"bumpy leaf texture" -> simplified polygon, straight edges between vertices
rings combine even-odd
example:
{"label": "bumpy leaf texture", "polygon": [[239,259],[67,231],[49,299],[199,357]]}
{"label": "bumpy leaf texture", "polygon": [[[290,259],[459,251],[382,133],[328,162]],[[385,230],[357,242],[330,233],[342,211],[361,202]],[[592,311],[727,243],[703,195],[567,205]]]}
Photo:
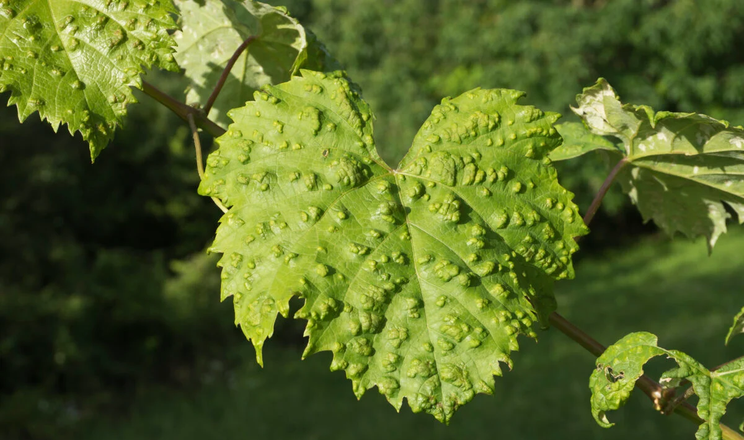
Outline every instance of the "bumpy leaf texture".
{"label": "bumpy leaf texture", "polygon": [[725,342],[727,346],[732,338],[739,334],[744,333],[744,307],[735,317],[733,324],[728,333]]}
{"label": "bumpy leaf texture", "polygon": [[[655,112],[650,107],[622,104],[614,90],[605,80],[601,79],[594,86],[587,88],[577,98],[579,106],[573,109],[583,120],[591,134],[612,137],[621,141],[624,150],[622,154],[631,164],[617,177],[646,221],[652,220],[670,235],[680,232],[691,238],[704,235],[711,251],[720,235],[726,231],[726,221],[731,217],[725,205],[735,212],[740,224],[744,219],[744,130],[702,114],[689,113]],[[571,131],[565,150],[582,153],[600,148],[610,150],[605,143],[595,143],[588,136]],[[564,153],[553,157],[554,160],[573,157]],[[582,128],[576,125],[570,128],[577,131]]]}
{"label": "bumpy leaf texture", "polygon": [[628,335],[607,349],[597,360],[597,367],[590,379],[592,413],[599,424],[604,427],[611,427],[604,412],[617,409],[626,403],[638,379],[643,373],[643,365],[656,356],[666,356],[677,363],[678,367],[664,373],[660,382],[678,384],[683,380],[688,380],[699,399],[697,406],[699,417],[704,420],[697,432],[696,437],[700,440],[718,440],[722,438],[720,421],[730,401],[744,396],[744,359],[734,361],[715,371],[710,371],[687,354],[674,350],[667,350],[657,346],[657,337],[651,333],[640,332]]}
{"label": "bumpy leaf texture", "polygon": [[182,30],[174,34],[178,45],[176,57],[191,82],[187,97],[188,103],[205,104],[231,56],[245,40],[252,36],[256,38],[237,61],[210,113],[212,119],[227,126],[230,122],[226,111],[243,106],[261,86],[285,82],[303,66],[312,70],[339,69],[338,64],[329,54],[313,34],[303,28],[298,21],[288,15],[286,9],[251,0],[238,1],[230,0],[175,0],[182,15]]}
{"label": "bumpy leaf texture", "polygon": [[287,317],[290,297],[299,296],[306,301],[295,317],[306,319],[307,355],[320,351],[333,351],[332,370],[345,370],[358,397],[375,385],[398,410],[406,398],[414,411],[425,411],[446,422],[457,408],[478,393],[492,393],[494,375],[501,375],[501,362],[511,367],[510,351],[518,349],[517,337],[520,333],[535,337],[532,324],[553,310],[552,280],[573,276],[570,256],[577,248],[573,238],[587,232],[570,193],[559,185],[547,153],[561,143],[552,124],[559,116],[515,103],[523,93],[510,90],[474,90],[438,105],[414,140],[412,148],[397,169],[392,169],[378,157],[373,137],[373,114],[342,73],[327,74],[302,70],[302,76],[256,93],[256,100],[230,112],[234,121],[211,157],[199,193],[220,198],[230,209],[222,219],[212,251],[222,252],[222,298],[233,297],[237,323],[256,348],[259,363],[264,340],[272,335],[277,312]]}
{"label": "bumpy leaf texture", "polygon": [[142,66],[156,66],[172,70],[178,70],[172,54],[174,43],[167,31],[175,26],[170,15],[174,10],[170,0],[0,0],[0,91],[10,90],[9,105],[16,104],[21,122],[36,111],[57,130],[60,124],[68,124],[70,133],[79,131],[90,146],[91,158],[95,159],[113,137],[114,130],[119,125],[129,103],[135,102],[130,87],[141,87]]}

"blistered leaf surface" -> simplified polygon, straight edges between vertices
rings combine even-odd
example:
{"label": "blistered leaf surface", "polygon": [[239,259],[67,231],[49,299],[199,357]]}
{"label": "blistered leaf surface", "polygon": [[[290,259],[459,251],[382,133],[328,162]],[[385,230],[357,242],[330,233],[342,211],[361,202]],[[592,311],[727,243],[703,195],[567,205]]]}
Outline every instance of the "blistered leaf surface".
{"label": "blistered leaf surface", "polygon": [[91,156],[93,160],[113,137],[115,127],[120,124],[128,103],[135,102],[130,87],[141,87],[142,66],[157,66],[173,70],[177,69],[172,53],[174,43],[167,31],[175,26],[170,15],[174,8],[168,0],[0,0],[0,90],[10,90],[9,105],[16,104],[21,121],[36,111],[56,129],[62,124],[68,124],[71,135],[78,130],[90,146]]}
{"label": "blistered leaf surface", "polygon": [[233,297],[237,323],[256,347],[259,361],[264,340],[272,334],[277,313],[288,315],[290,297],[299,296],[306,300],[297,317],[308,320],[306,355],[320,351],[333,352],[332,370],[345,370],[358,397],[375,385],[397,409],[406,398],[414,411],[425,411],[446,422],[456,409],[479,392],[492,393],[494,375],[501,375],[502,363],[511,366],[510,352],[518,348],[517,334],[535,335],[532,324],[553,310],[552,280],[573,276],[570,256],[577,248],[573,237],[587,233],[569,192],[560,186],[547,154],[561,142],[552,125],[558,116],[515,104],[521,93],[509,90],[475,90],[437,106],[415,139],[409,154],[395,171],[384,163],[375,150],[370,109],[341,73],[330,75],[303,70],[303,76],[257,93],[255,100],[229,114],[235,121],[209,158],[206,176],[200,187],[201,194],[219,197],[230,209],[222,219],[213,250],[222,253],[223,298]]}
{"label": "blistered leaf surface", "polygon": [[711,250],[719,236],[726,231],[726,220],[732,216],[727,212],[726,205],[735,212],[739,222],[744,221],[744,130],[702,114],[663,112],[655,112],[650,107],[622,104],[612,87],[601,78],[597,84],[587,89],[577,98],[579,106],[573,110],[582,118],[589,129],[596,135],[611,136],[621,141],[630,164],[618,178],[646,221],[652,220],[671,235],[680,232],[691,238],[704,235]]}
{"label": "blistered leaf surface", "polygon": [[696,438],[700,440],[718,440],[722,438],[720,420],[725,413],[729,401],[744,396],[744,359],[734,361],[715,371],[710,371],[687,354],[674,350],[668,350],[658,347],[656,335],[640,332],[630,334],[608,348],[597,360],[597,367],[590,379],[592,413],[599,424],[605,428],[613,425],[607,420],[605,412],[619,408],[626,403],[638,379],[643,373],[643,367],[651,358],[664,355],[676,362],[679,367],[665,372],[659,382],[679,384],[683,380],[689,381],[699,399],[697,404],[698,414],[704,421],[697,430]]}
{"label": "blistered leaf surface", "polygon": [[624,152],[612,142],[603,136],[593,134],[581,123],[570,122],[556,125],[556,128],[563,139],[563,143],[556,149],[551,152],[549,156],[553,161],[558,161],[571,159],[596,150],[607,150],[613,152],[622,154]]}
{"label": "blistered leaf surface", "polygon": [[728,344],[732,338],[739,334],[744,333],[744,307],[735,317],[734,322],[727,335],[725,343]]}
{"label": "blistered leaf surface", "polygon": [[210,117],[226,126],[230,121],[226,114],[228,110],[242,106],[253,97],[253,93],[264,85],[284,82],[303,65],[310,69],[322,71],[328,67],[336,69],[337,64],[314,35],[307,32],[285,9],[250,0],[241,1],[225,0],[175,0],[182,14],[182,30],[174,35],[178,44],[176,58],[192,82],[186,100],[191,104],[205,104],[231,56],[248,37],[257,37],[237,61],[210,113]]}

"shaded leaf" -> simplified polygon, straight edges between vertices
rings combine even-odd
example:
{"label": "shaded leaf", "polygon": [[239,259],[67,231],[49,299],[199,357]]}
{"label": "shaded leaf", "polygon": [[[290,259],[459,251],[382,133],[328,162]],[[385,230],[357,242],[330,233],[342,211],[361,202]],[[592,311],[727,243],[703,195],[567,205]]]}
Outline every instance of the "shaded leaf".
{"label": "shaded leaf", "polygon": [[726,220],[732,216],[727,212],[726,205],[734,211],[740,223],[744,220],[744,130],[740,127],[730,127],[727,122],[716,120],[706,115],[690,113],[655,112],[648,106],[623,105],[610,85],[601,78],[596,85],[586,89],[577,99],[579,106],[574,109],[594,135],[614,136],[621,141],[630,164],[618,178],[646,221],[652,220],[670,235],[680,232],[691,238],[704,235],[711,251],[719,236],[726,231]]}
{"label": "shaded leaf", "polygon": [[128,103],[136,102],[130,87],[141,87],[142,66],[157,66],[171,70],[178,70],[172,55],[174,43],[167,31],[175,27],[170,14],[174,11],[170,0],[147,1],[39,0],[0,0],[0,91],[10,90],[9,105],[16,104],[21,122],[36,111],[57,130],[60,124],[68,124],[70,134],[79,131],[90,146],[91,158],[95,159],[113,137],[114,130],[120,124]]}
{"label": "shaded leaf", "polygon": [[744,396],[744,359],[734,361],[715,371],[710,371],[687,354],[674,350],[667,350],[657,346],[657,337],[651,333],[639,332],[630,334],[608,348],[597,360],[597,367],[590,379],[592,413],[599,424],[604,427],[613,426],[607,419],[605,413],[610,410],[616,410],[626,403],[637,381],[643,373],[643,366],[652,358],[663,355],[674,360],[678,364],[677,368],[667,371],[661,378],[660,383],[678,384],[683,380],[688,380],[699,399],[697,406],[699,417],[704,420],[697,431],[696,438],[700,440],[718,440],[722,438],[720,420],[725,413],[729,401]]}
{"label": "shaded leaf", "polygon": [[230,209],[222,219],[212,251],[222,253],[222,298],[233,297],[237,323],[256,347],[259,363],[264,340],[272,334],[277,313],[287,316],[293,295],[306,299],[296,317],[308,320],[306,356],[319,351],[333,351],[332,370],[345,370],[358,397],[375,385],[397,409],[406,398],[414,411],[425,411],[447,422],[457,407],[469,401],[476,392],[492,393],[494,375],[501,375],[501,362],[511,367],[510,352],[517,349],[517,334],[534,336],[533,321],[546,319],[555,306],[552,281],[573,276],[570,256],[577,248],[573,238],[587,232],[568,191],[560,186],[547,154],[561,142],[552,125],[558,115],[515,104],[523,93],[509,90],[474,90],[454,99],[446,99],[433,110],[398,169],[392,169],[379,158],[374,144],[371,111],[340,72],[331,75],[303,70],[302,76],[256,94],[256,100],[230,112],[234,122],[219,141],[220,148],[210,155],[200,194],[218,197]]}
{"label": "shaded leaf", "polygon": [[560,161],[574,158],[595,150],[606,150],[622,154],[623,150],[619,149],[614,143],[602,136],[591,133],[582,123],[576,123],[570,122],[556,125],[556,128],[563,139],[563,144],[549,154],[552,161]]}
{"label": "shaded leaf", "polygon": [[735,317],[733,324],[728,333],[725,342],[727,346],[732,338],[739,334],[744,333],[744,307]]}
{"label": "shaded leaf", "polygon": [[303,66],[313,70],[337,69],[338,65],[314,35],[307,32],[296,19],[289,16],[286,9],[251,0],[236,1],[232,0],[175,0],[182,14],[182,30],[176,33],[175,38],[178,43],[176,58],[191,82],[186,101],[192,104],[205,104],[232,55],[245,40],[252,36],[256,38],[237,61],[210,113],[211,118],[226,126],[231,121],[227,116],[227,110],[242,106],[251,99],[255,91],[268,84],[276,84],[286,81]]}

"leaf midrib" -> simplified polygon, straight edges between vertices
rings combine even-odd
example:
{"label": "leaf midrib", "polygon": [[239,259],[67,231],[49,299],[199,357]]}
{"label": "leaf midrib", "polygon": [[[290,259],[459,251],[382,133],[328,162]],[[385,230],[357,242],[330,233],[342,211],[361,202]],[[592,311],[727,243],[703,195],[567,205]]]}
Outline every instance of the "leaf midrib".
{"label": "leaf midrib", "polygon": [[[642,168],[650,171],[651,172],[678,178],[698,184],[706,187],[710,189],[716,190],[721,192],[738,198],[744,200],[744,194],[740,194],[728,191],[710,183],[693,179],[688,176],[678,174],[669,172],[663,171],[657,168],[650,166],[644,165],[631,161],[630,163],[639,168]],[[634,177],[633,181],[638,181]]]}

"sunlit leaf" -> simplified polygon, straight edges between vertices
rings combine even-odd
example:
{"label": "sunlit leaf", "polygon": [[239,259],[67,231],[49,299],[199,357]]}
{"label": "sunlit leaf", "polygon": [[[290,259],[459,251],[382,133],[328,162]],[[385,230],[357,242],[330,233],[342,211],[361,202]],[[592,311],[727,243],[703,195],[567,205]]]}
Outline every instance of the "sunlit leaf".
{"label": "sunlit leaf", "polygon": [[135,102],[130,87],[141,87],[142,66],[156,66],[172,70],[178,70],[172,55],[174,43],[167,31],[175,26],[170,15],[174,10],[170,0],[147,1],[143,0],[0,0],[0,91],[10,90],[9,105],[16,104],[21,122],[36,111],[57,130],[60,124],[68,124],[70,133],[79,131],[90,146],[91,158],[95,159],[113,137],[115,128],[120,124],[128,103]]}
{"label": "sunlit leaf", "polygon": [[672,236],[678,231],[689,237],[705,236],[711,251],[720,235],[726,231],[726,220],[731,217],[726,206],[735,212],[740,224],[744,219],[744,130],[705,115],[692,113],[655,112],[650,107],[622,104],[612,87],[601,78],[596,85],[586,89],[577,98],[579,106],[573,110],[583,119],[590,131],[596,135],[611,136],[621,141],[629,164],[618,178],[646,221],[651,219]]}
{"label": "sunlit leaf", "polygon": [[397,409],[406,398],[414,411],[426,411],[442,421],[448,421],[456,409],[479,392],[492,393],[494,375],[501,375],[501,362],[511,367],[510,352],[518,348],[517,337],[520,333],[535,337],[533,322],[545,319],[554,308],[552,280],[572,277],[571,255],[577,248],[573,238],[587,232],[568,191],[560,186],[547,154],[561,142],[552,124],[559,116],[515,103],[523,93],[510,90],[474,90],[437,106],[416,137],[410,151],[397,169],[392,169],[376,154],[370,109],[341,73],[329,75],[303,70],[303,76],[260,93],[244,107],[230,111],[234,122],[219,141],[220,148],[210,155],[200,194],[218,197],[230,209],[222,219],[212,251],[222,253],[222,298],[233,297],[237,323],[256,347],[259,363],[264,340],[272,335],[277,312],[287,316],[292,296],[306,299],[297,317],[308,320],[306,356],[319,351],[333,351],[332,370],[345,370],[358,397],[375,385]]}

